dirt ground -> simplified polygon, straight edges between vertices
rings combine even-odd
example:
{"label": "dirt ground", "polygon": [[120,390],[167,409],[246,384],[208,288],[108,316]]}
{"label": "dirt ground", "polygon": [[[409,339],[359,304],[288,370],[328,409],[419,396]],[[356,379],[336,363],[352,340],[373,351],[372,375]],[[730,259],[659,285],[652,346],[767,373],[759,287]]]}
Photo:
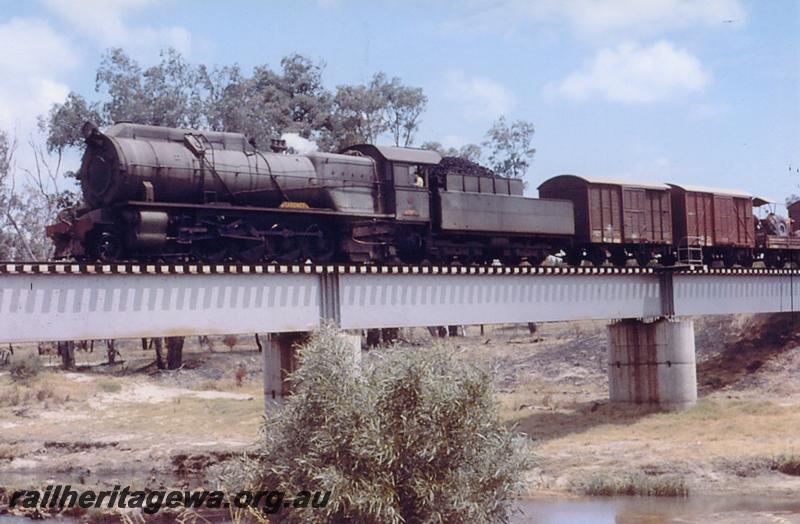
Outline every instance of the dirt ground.
{"label": "dirt ground", "polygon": [[[792,494],[800,490],[800,471],[776,468],[776,463],[800,464],[800,379],[800,337],[800,317],[734,317],[695,318],[700,402],[688,411],[672,413],[608,405],[605,322],[541,323],[534,335],[524,326],[487,327],[482,336],[477,327],[468,327],[467,336],[444,339],[460,357],[495,370],[500,415],[530,439],[537,466],[529,475],[531,493],[565,494],[588,477],[639,472],[680,475],[694,493]],[[137,488],[214,486],[207,468],[246,450],[256,442],[263,406],[260,356],[252,335],[233,339],[211,338],[213,348],[199,345],[196,338],[187,339],[183,369],[161,372],[150,366],[153,351],[143,351],[139,341],[119,341],[119,363],[105,366],[105,348],[99,342],[92,353],[77,353],[78,371],[60,372],[56,356],[43,354],[44,370],[25,380],[13,378],[6,367],[0,367],[0,477],[3,489],[38,487],[48,481],[96,486],[129,485]],[[434,344],[426,330],[403,331],[408,347]],[[35,346],[15,348],[15,356],[36,351]]]}
{"label": "dirt ground", "polygon": [[498,344],[470,340],[462,342],[462,351],[470,358],[497,366],[501,414],[532,440],[538,466],[530,475],[531,494],[546,492],[565,493],[592,477],[621,478],[631,474],[672,475],[686,481],[691,494],[735,494],[794,495],[800,490],[800,339],[800,316],[735,316],[694,318],[698,368],[699,401],[695,407],[682,412],[663,412],[646,408],[612,406],[608,403],[606,325],[601,322],[542,324],[534,336],[519,333]]}

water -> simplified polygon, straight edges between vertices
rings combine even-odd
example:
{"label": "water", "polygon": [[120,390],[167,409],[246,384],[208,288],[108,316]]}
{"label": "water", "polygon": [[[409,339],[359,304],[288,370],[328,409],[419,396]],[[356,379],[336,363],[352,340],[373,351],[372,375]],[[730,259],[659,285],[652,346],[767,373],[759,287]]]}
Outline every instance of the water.
{"label": "water", "polygon": [[564,499],[550,498],[537,498],[521,501],[520,506],[524,513],[515,515],[511,522],[515,524],[617,524],[650,523],[654,524],[679,523],[746,523],[750,524],[779,522],[800,524],[800,496],[794,498],[771,497],[729,496],[720,497],[701,496],[686,498],[625,497]]}

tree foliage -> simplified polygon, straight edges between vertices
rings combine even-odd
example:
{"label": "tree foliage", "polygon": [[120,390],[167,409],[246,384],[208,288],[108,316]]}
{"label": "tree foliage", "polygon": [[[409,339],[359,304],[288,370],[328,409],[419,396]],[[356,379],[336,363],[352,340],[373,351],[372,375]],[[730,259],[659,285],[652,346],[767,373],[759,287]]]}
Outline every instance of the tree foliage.
{"label": "tree foliage", "polygon": [[333,102],[332,112],[325,140],[333,151],[350,144],[364,142],[374,144],[383,133],[389,133],[395,145],[407,147],[412,144],[428,99],[420,88],[406,87],[397,76],[389,80],[384,73],[379,72],[365,85],[343,85],[337,86]]}
{"label": "tree foliage", "polygon": [[517,120],[509,124],[505,117],[500,117],[492,126],[486,134],[486,138],[482,144],[483,148],[475,144],[467,144],[459,148],[452,147],[446,148],[441,143],[433,141],[424,142],[421,147],[439,152],[442,156],[461,158],[476,163],[481,163],[486,152],[488,166],[495,174],[515,178],[523,178],[536,151],[531,145],[534,133],[534,127],[532,123],[522,120]]}
{"label": "tree foliage", "polygon": [[427,100],[421,88],[407,86],[396,76],[389,81],[384,73],[376,73],[368,85],[341,85],[333,93],[325,88],[323,81],[324,64],[299,54],[292,54],[283,58],[277,71],[266,64],[257,65],[249,75],[237,65],[218,67],[190,64],[174,48],[164,51],[158,64],[145,69],[121,49],[115,48],[105,52],[97,71],[96,90],[102,101],[89,101],[79,94],[71,92],[63,104],[56,104],[41,125],[48,131],[47,147],[50,152],[81,145],[80,123],[88,119],[102,125],[125,121],[147,124],[245,133],[263,147],[284,133],[295,133],[304,138],[317,141],[322,149],[333,150],[356,142],[375,141],[386,133],[397,145],[410,145],[418,128]]}
{"label": "tree foliage", "polygon": [[53,222],[59,210],[74,204],[76,199],[74,193],[60,189],[59,184],[60,157],[56,157],[55,162],[46,153],[44,148],[32,141],[28,142],[33,158],[33,167],[21,169],[16,166],[14,158],[18,145],[16,140],[0,130],[0,260],[32,260],[43,261],[49,259],[53,247],[44,235],[44,227]]}
{"label": "tree foliage", "polygon": [[359,372],[348,343],[330,326],[317,332],[299,352],[300,366],[291,379],[294,391],[283,408],[268,416],[263,427],[261,449],[228,471],[224,481],[231,485],[296,493],[302,490],[331,490],[330,502],[325,508],[285,511],[269,516],[272,522],[497,522],[506,521],[523,472],[530,465],[517,437],[496,419],[490,374],[465,364],[442,350],[392,350],[367,362]]}
{"label": "tree foliage", "polygon": [[531,146],[534,133],[534,124],[521,120],[517,120],[510,124],[506,121],[506,117],[500,117],[486,134],[486,139],[483,144],[489,151],[488,156],[490,167],[498,174],[515,178],[522,178],[525,174],[536,151]]}
{"label": "tree foliage", "polygon": [[456,157],[476,163],[480,163],[483,153],[481,147],[475,144],[467,144],[459,148],[451,147],[445,148],[441,143],[432,141],[422,143],[421,148],[435,151],[444,157]]}

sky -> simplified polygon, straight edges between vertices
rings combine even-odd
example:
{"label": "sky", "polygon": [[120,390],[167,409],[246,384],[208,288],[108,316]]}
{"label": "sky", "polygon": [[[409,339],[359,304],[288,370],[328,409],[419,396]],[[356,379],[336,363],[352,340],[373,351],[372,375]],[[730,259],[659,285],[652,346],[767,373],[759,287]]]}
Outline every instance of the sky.
{"label": "sky", "polygon": [[[190,62],[223,65],[237,63],[246,69],[265,63],[277,68],[282,57],[295,51],[326,63],[324,78],[327,87],[368,81],[377,70],[401,78],[405,84],[422,87],[430,100],[415,142],[438,141],[449,147],[481,142],[492,122],[500,116],[531,121],[536,129],[533,144],[537,151],[526,177],[531,193],[545,179],[563,173],[685,183],[740,189],[781,201],[790,193],[800,193],[800,0],[418,0],[390,1],[320,0],[316,1],[46,0],[23,2],[0,0],[0,127],[22,138],[36,137],[36,117],[74,90],[94,100],[95,72],[104,49],[118,45],[144,65],[156,64],[160,50],[171,46],[182,52]],[[67,157],[65,168],[74,169],[79,159],[76,153]],[[22,150],[18,162],[30,161]]]}

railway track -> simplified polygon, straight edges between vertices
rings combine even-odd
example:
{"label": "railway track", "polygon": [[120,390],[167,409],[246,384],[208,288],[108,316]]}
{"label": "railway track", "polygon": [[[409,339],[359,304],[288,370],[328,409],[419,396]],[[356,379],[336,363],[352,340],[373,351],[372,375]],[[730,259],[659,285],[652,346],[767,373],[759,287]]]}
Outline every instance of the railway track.
{"label": "railway track", "polygon": [[198,263],[164,264],[140,263],[74,263],[6,262],[0,261],[0,275],[9,274],[154,274],[347,274],[406,274],[459,275],[593,275],[670,273],[716,275],[800,275],[800,269],[750,268],[710,268],[705,266],[649,267],[572,267],[550,266],[481,266],[391,265],[323,264],[202,264]]}

